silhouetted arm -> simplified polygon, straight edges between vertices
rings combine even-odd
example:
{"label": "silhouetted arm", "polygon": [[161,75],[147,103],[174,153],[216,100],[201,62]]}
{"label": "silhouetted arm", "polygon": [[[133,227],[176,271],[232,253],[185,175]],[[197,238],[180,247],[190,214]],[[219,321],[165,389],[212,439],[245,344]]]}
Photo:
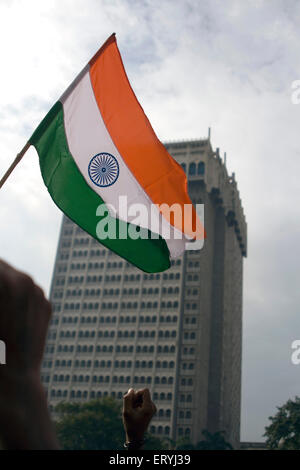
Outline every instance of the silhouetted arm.
{"label": "silhouetted arm", "polygon": [[6,348],[6,364],[0,365],[0,438],[5,449],[58,449],[58,444],[48,410],[46,396],[40,380],[40,369],[49,321],[51,314],[51,307],[40,288],[34,283],[30,277],[16,270],[4,262],[0,260],[0,340],[4,341]]}

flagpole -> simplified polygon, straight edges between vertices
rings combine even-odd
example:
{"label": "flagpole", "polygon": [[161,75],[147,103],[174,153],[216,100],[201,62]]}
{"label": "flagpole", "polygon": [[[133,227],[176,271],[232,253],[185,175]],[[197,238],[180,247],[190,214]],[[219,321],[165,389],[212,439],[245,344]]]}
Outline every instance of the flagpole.
{"label": "flagpole", "polygon": [[29,148],[31,144],[30,142],[27,142],[25,146],[23,148],[17,155],[15,159],[4,175],[0,181],[0,190],[4,184],[14,169],[23,157],[26,152]]}

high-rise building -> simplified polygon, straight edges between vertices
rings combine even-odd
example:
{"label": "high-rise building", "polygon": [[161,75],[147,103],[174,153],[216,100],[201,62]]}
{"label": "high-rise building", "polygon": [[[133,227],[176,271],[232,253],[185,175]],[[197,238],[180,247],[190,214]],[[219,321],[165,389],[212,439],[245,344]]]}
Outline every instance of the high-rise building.
{"label": "high-rise building", "polygon": [[202,439],[201,433],[204,428],[212,432],[225,430],[226,438],[237,449],[240,439],[241,366],[243,258],[246,254],[247,228],[234,175],[228,176],[226,166],[219,156],[219,151],[213,152],[209,139],[168,143],[164,146],[182,166],[188,176],[189,193],[193,203],[204,203],[206,237],[203,249],[196,251],[186,251],[184,255],[173,261],[170,270],[157,274],[147,274],[134,267],[101,245],[67,218],[63,219],[51,289],[51,299],[54,311],[47,342],[42,371],[42,377],[51,406],[61,401],[88,400],[109,395],[119,398],[132,386],[136,388],[149,387],[158,411],[151,423],[151,431],[159,436],[175,439],[186,437],[195,443]]}

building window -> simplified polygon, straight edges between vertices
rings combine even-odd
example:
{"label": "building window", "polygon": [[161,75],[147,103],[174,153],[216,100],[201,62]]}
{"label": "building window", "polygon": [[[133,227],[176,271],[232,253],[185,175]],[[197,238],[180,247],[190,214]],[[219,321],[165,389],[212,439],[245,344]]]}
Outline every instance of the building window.
{"label": "building window", "polygon": [[189,175],[195,175],[196,173],[196,164],[193,162],[192,162],[189,167]]}
{"label": "building window", "polygon": [[201,162],[198,163],[198,175],[204,175],[205,171],[205,163],[201,161]]}

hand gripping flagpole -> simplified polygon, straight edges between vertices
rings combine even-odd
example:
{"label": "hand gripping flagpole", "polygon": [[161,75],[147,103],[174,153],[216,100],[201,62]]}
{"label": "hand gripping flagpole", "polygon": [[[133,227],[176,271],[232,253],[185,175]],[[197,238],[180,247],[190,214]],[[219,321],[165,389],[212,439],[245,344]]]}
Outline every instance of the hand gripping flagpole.
{"label": "hand gripping flagpole", "polygon": [[26,152],[29,148],[31,144],[30,142],[27,142],[25,146],[23,148],[17,155],[15,159],[4,175],[0,181],[0,188],[2,187],[10,175],[17,165],[21,160]]}

